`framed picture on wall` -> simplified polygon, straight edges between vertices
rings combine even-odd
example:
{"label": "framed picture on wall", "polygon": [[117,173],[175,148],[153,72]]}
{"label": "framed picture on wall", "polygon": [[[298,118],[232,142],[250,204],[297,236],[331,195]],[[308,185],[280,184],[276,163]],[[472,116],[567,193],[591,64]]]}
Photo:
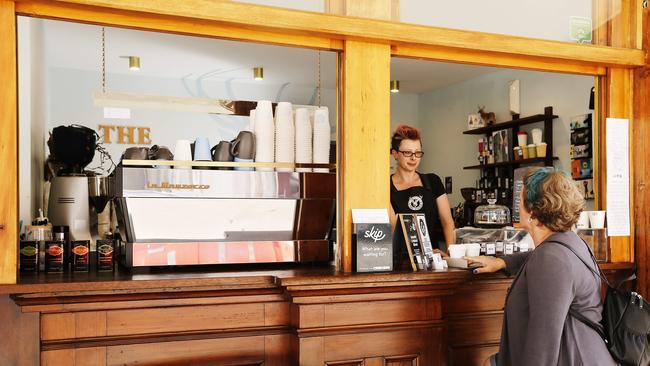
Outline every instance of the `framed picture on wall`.
{"label": "framed picture on wall", "polygon": [[504,129],[492,133],[493,146],[494,156],[495,163],[501,162],[505,162],[510,161],[510,155],[509,157],[511,142],[511,129]]}
{"label": "framed picture on wall", "polygon": [[594,197],[593,180],[591,179],[582,179],[584,180],[580,180],[574,181],[574,182],[576,186],[581,193],[585,199],[593,199]]}

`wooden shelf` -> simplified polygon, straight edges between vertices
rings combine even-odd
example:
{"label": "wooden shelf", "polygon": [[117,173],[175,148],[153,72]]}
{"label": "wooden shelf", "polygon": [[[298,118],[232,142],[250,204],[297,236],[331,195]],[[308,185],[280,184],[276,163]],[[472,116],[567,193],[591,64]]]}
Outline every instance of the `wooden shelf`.
{"label": "wooden shelf", "polygon": [[621,270],[634,269],[635,267],[635,263],[631,262],[609,262],[605,263],[598,263],[598,267],[599,266],[601,270]]}
{"label": "wooden shelf", "polygon": [[[537,158],[517,160],[488,164],[482,164],[470,166],[463,167],[464,170],[488,168],[506,166],[516,166],[525,164],[540,163],[546,162],[546,158],[542,157],[541,158]],[[558,157],[553,157],[553,160],[558,160]]]}
{"label": "wooden shelf", "polygon": [[550,118],[555,120],[559,116],[555,115],[537,114],[531,116],[504,122],[497,123],[493,125],[485,127],[464,131],[463,134],[472,135],[477,135],[484,134],[495,131],[509,128],[518,127],[524,125],[538,122],[542,122]]}
{"label": "wooden shelf", "polygon": [[125,159],[120,163],[124,166],[132,166],[149,167],[155,165],[155,166],[206,167],[238,167],[261,168],[278,168],[289,169],[302,168],[325,169],[336,170],[336,164],[298,163],[287,163],[243,162],[231,162],[209,161],[180,161],[158,160],[131,160]]}

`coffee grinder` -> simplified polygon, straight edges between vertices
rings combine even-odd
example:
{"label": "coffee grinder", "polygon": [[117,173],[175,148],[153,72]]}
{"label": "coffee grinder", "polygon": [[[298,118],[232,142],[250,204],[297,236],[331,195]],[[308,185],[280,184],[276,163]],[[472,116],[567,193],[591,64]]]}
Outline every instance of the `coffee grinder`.
{"label": "coffee grinder", "polygon": [[463,221],[462,226],[474,226],[474,213],[477,207],[482,204],[478,198],[477,193],[478,193],[476,188],[469,187],[465,188],[461,188],[461,194],[464,198],[463,207]]}
{"label": "coffee grinder", "polygon": [[103,211],[105,206],[112,196],[110,190],[109,177],[88,176],[84,169],[94,158],[98,135],[92,129],[77,125],[61,126],[54,128],[48,141],[50,153],[47,164],[53,168],[54,175],[51,181],[48,210],[48,215],[53,225],[69,226],[70,240],[88,240],[92,242],[93,236],[91,232],[93,226],[96,236],[97,214]]}

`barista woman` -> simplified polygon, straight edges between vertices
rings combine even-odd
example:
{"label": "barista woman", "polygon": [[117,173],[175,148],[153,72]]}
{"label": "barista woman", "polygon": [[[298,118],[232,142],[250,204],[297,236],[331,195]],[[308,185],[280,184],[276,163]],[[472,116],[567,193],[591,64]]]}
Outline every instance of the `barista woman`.
{"label": "barista woman", "polygon": [[441,180],[436,174],[421,174],[417,170],[423,155],[420,133],[416,128],[405,125],[399,125],[392,137],[391,146],[391,155],[396,161],[396,172],[390,177],[391,196],[391,209],[390,213],[391,223],[395,229],[393,251],[394,264],[395,269],[408,269],[410,262],[405,244],[401,226],[397,220],[396,213],[424,213],[429,233],[434,249],[440,249],[442,242],[449,244],[454,243],[454,224],[447,195]]}

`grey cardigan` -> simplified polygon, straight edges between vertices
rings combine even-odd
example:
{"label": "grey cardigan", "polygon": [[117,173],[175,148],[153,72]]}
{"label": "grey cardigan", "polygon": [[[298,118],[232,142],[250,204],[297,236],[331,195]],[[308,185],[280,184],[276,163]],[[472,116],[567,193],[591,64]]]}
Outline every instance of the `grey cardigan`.
{"label": "grey cardigan", "polygon": [[506,301],[498,361],[498,366],[573,365],[616,365],[600,336],[592,329],[568,314],[569,306],[595,322],[601,322],[602,304],[600,294],[600,281],[569,249],[549,241],[558,241],[570,246],[588,263],[595,269],[587,248],[581,239],[573,232],[564,232],[554,234],[532,251],[503,257],[506,262],[506,272],[510,274],[516,273],[521,269],[519,277],[513,284]]}

